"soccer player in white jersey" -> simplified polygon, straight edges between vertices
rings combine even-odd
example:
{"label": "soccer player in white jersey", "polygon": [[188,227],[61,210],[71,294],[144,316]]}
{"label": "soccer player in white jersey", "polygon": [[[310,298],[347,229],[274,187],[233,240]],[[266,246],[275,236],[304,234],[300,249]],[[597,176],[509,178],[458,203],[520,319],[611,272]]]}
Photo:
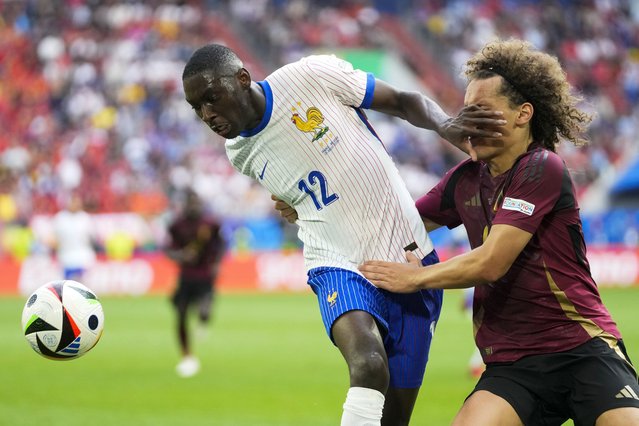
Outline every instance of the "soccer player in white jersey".
{"label": "soccer player in white jersey", "polygon": [[401,295],[378,290],[358,272],[357,266],[365,259],[404,260],[405,250],[411,250],[427,264],[438,262],[437,256],[412,200],[394,164],[362,111],[368,108],[400,117],[419,127],[434,130],[463,150],[472,152],[467,136],[497,137],[496,127],[502,125],[501,113],[469,105],[452,119],[432,100],[418,93],[401,91],[333,56],[310,56],[276,70],[263,81],[254,82],[236,54],[224,46],[211,44],[198,49],[189,59],[182,76],[186,99],[201,119],[216,133],[226,138],[227,155],[236,170],[257,180],[277,198],[295,208],[298,214],[299,236],[303,243],[309,284],[317,296],[323,321],[328,335],[341,352],[349,368],[350,385],[343,408],[341,426],[364,425],[408,425],[424,372],[433,331],[441,309],[442,295],[440,290]]}

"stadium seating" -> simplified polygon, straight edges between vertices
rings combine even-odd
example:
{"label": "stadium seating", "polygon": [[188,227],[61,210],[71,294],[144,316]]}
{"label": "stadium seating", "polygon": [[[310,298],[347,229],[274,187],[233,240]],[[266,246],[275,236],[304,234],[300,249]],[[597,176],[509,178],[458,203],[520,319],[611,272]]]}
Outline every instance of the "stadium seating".
{"label": "stadium seating", "polygon": [[[267,193],[233,170],[225,159],[221,140],[201,125],[182,98],[180,76],[182,65],[195,47],[210,41],[225,43],[240,53],[257,79],[265,76],[269,70],[308,53],[347,47],[397,52],[405,65],[441,103],[451,108],[459,106],[463,86],[457,76],[465,57],[490,37],[522,36],[559,57],[575,86],[585,93],[598,117],[591,128],[592,145],[578,150],[565,145],[561,152],[574,174],[580,195],[604,175],[627,169],[637,152],[636,132],[639,95],[639,14],[633,2],[576,2],[559,2],[560,6],[532,0],[523,1],[483,2],[461,1],[449,2],[432,1],[372,2],[297,1],[191,2],[153,6],[143,1],[71,2],[59,10],[40,2],[38,7],[29,7],[29,2],[6,2],[0,5],[0,155],[0,194],[11,198],[16,207],[1,219],[5,224],[35,214],[53,214],[72,190],[81,192],[91,213],[138,211],[146,217],[165,214],[173,194],[190,185],[203,195],[214,212],[231,223],[285,241],[286,225],[275,219]],[[414,195],[418,195],[420,182],[432,182],[460,158],[440,142],[403,130],[395,121],[379,120],[388,146]],[[636,206],[621,213],[615,210],[598,217],[586,215],[585,229],[592,230],[602,221],[605,238],[598,232],[586,232],[587,240],[624,241],[627,227],[637,227]],[[451,237],[442,237],[442,243],[450,243]],[[219,188],[233,188],[232,194]]]}

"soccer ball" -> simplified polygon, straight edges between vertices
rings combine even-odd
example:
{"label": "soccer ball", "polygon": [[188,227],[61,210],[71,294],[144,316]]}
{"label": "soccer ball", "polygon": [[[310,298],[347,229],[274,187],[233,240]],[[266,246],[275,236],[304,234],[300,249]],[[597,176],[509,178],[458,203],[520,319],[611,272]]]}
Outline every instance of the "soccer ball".
{"label": "soccer ball", "polygon": [[96,345],[102,334],[104,325],[104,316],[102,307],[96,295],[84,285],[72,280],[60,280],[50,282],[40,287],[30,295],[24,307],[22,315],[22,329],[27,340],[33,349],[42,356],[54,360],[67,360],[76,358],[86,353]]}

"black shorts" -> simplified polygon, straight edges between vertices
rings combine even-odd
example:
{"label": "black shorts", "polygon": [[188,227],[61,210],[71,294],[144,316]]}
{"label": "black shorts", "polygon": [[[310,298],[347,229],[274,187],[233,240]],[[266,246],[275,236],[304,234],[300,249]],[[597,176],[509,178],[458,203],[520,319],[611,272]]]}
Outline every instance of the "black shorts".
{"label": "black shorts", "polygon": [[515,410],[525,425],[560,425],[572,418],[576,426],[592,426],[601,414],[611,409],[623,407],[639,407],[639,386],[637,374],[628,357],[622,342],[618,342],[614,350],[601,338],[594,338],[589,341],[569,351],[559,353],[529,356],[512,363],[489,364],[473,391],[486,390],[505,399]]}
{"label": "black shorts", "polygon": [[172,297],[172,301],[174,305],[190,305],[211,298],[213,294],[213,279],[197,279],[180,277],[177,287]]}

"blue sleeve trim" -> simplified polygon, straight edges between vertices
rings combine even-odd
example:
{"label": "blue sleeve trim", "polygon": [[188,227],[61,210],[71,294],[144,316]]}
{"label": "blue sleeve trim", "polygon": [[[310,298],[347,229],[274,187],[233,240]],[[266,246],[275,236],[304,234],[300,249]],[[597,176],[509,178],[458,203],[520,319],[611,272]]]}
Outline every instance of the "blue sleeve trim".
{"label": "blue sleeve trim", "polygon": [[371,73],[367,73],[366,92],[360,108],[369,109],[372,103],[375,86],[375,76]]}

